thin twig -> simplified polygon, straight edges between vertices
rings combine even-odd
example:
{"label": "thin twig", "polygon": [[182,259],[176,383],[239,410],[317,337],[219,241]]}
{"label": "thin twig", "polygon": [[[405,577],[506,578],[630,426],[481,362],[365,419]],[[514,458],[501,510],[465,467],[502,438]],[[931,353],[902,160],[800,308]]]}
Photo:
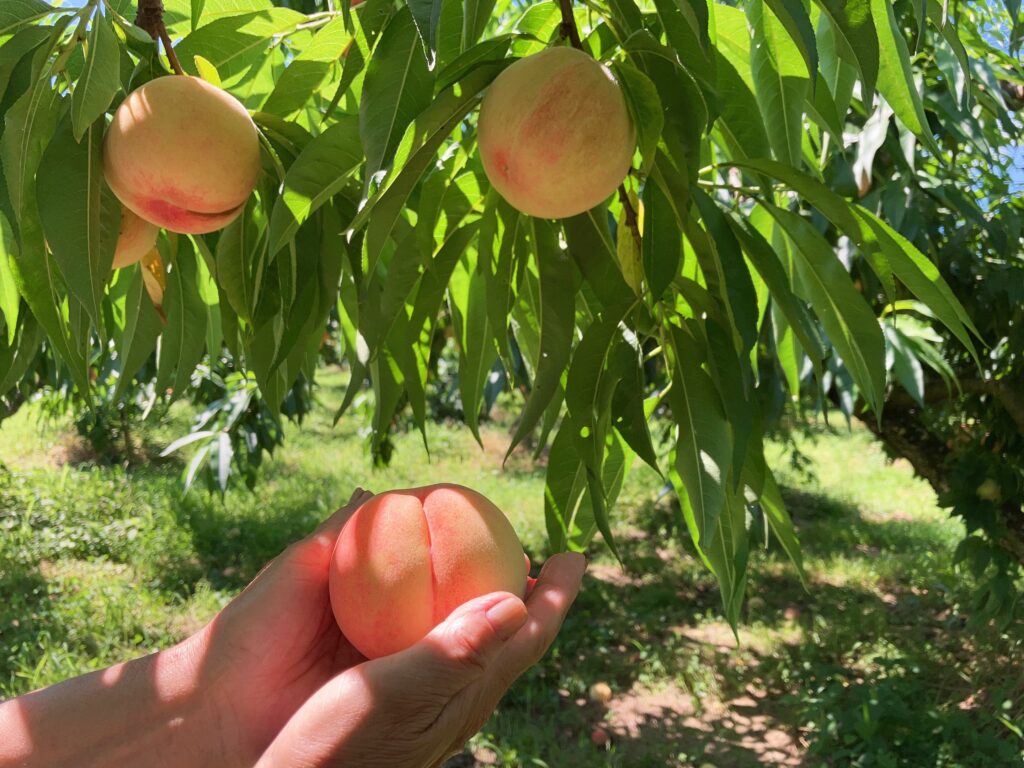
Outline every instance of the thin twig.
{"label": "thin twig", "polygon": [[179,75],[185,74],[175,53],[170,37],[163,20],[164,7],[161,0],[138,0],[138,7],[135,24],[148,33],[153,39],[161,42],[170,65],[175,73]]}
{"label": "thin twig", "polygon": [[159,38],[162,43],[169,62],[174,72],[178,75],[185,75],[179,61],[173,48],[171,40],[166,28],[161,21],[159,34]]}
{"label": "thin twig", "polygon": [[572,7],[572,0],[559,0],[562,18],[560,28],[560,34],[564,37],[568,38],[573,47],[583,51],[582,41],[575,20]]}

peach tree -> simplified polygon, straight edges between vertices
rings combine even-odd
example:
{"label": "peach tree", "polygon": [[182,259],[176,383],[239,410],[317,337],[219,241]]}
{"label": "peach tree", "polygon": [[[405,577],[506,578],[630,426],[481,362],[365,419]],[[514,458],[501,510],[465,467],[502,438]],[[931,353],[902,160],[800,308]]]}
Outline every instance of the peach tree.
{"label": "peach tree", "polygon": [[[188,393],[202,371],[225,366],[231,375],[229,416],[257,401],[274,422],[296,390],[315,380],[325,331],[336,328],[351,379],[338,415],[366,391],[371,449],[386,458],[398,415],[408,414],[423,429],[439,331],[454,337],[465,426],[478,435],[480,406],[493,371],[515,372],[526,392],[508,452],[527,439],[547,450],[545,511],[553,549],[583,547],[599,532],[614,551],[609,514],[629,467],[646,461],[678,494],[680,523],[720,584],[727,615],[737,619],[755,510],[799,568],[799,543],[763,451],[764,434],[779,404],[809,393],[881,424],[883,402],[906,371],[894,349],[946,373],[934,334],[890,331],[904,315],[940,332],[969,360],[978,361],[976,325],[935,264],[863,185],[889,128],[916,167],[957,177],[921,72],[936,59],[950,87],[975,91],[984,61],[967,53],[958,24],[971,5],[929,0],[594,0],[585,3],[496,0],[292,0],[88,0],[54,7],[40,0],[4,0],[0,10],[0,393],[40,384],[39,362],[86,403],[94,399],[101,370],[115,399],[142,385],[162,404]],[[235,454],[226,419],[190,435],[224,480]],[[253,125],[251,148],[238,125],[194,106],[197,91],[214,94]],[[670,425],[667,440],[652,440],[650,421],[657,412]],[[216,226],[191,226],[193,213]]]}

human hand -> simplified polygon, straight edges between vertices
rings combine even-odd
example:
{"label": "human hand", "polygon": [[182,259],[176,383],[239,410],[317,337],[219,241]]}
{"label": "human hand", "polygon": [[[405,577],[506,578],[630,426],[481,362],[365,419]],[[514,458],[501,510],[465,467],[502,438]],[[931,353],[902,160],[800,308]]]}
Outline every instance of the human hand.
{"label": "human hand", "polygon": [[586,562],[582,554],[555,554],[548,560],[525,602],[507,593],[494,593],[464,604],[416,645],[396,654],[352,666],[319,689],[296,713],[260,760],[258,768],[358,766],[364,768],[426,768],[440,765],[483,725],[511,683],[544,655],[556,635],[579,589]]}
{"label": "human hand", "polygon": [[205,628],[186,642],[204,688],[213,697],[222,739],[222,754],[238,765],[283,766],[429,766],[441,763],[484,723],[511,682],[545,654],[578,591],[585,563],[581,555],[556,555],[549,560],[524,603],[512,594],[496,593],[465,604],[417,645],[395,655],[368,662],[346,639],[335,622],[328,594],[328,570],[335,540],[352,513],[373,495],[357,489],[350,501],[307,538],[291,546],[263,570],[250,585]]}

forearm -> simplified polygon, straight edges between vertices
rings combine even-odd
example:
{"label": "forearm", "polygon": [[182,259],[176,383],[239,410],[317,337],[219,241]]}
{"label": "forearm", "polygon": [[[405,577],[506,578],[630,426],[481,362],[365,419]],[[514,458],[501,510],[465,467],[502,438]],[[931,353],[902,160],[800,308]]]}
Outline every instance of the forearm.
{"label": "forearm", "polygon": [[199,686],[199,661],[191,644],[187,642],[167,650],[75,678],[0,704],[0,768],[42,768],[72,766],[79,768],[104,768],[108,766],[132,766],[136,768],[159,768],[213,766],[225,766],[222,734],[216,708]]}

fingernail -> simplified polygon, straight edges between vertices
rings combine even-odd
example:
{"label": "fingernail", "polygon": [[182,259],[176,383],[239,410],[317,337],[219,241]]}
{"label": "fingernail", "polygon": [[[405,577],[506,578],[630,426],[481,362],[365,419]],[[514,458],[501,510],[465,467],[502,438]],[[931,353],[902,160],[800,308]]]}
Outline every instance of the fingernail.
{"label": "fingernail", "polygon": [[527,613],[524,603],[517,598],[511,597],[503,600],[488,609],[485,615],[495,632],[501,640],[506,640],[513,636],[525,623],[527,618]]}

